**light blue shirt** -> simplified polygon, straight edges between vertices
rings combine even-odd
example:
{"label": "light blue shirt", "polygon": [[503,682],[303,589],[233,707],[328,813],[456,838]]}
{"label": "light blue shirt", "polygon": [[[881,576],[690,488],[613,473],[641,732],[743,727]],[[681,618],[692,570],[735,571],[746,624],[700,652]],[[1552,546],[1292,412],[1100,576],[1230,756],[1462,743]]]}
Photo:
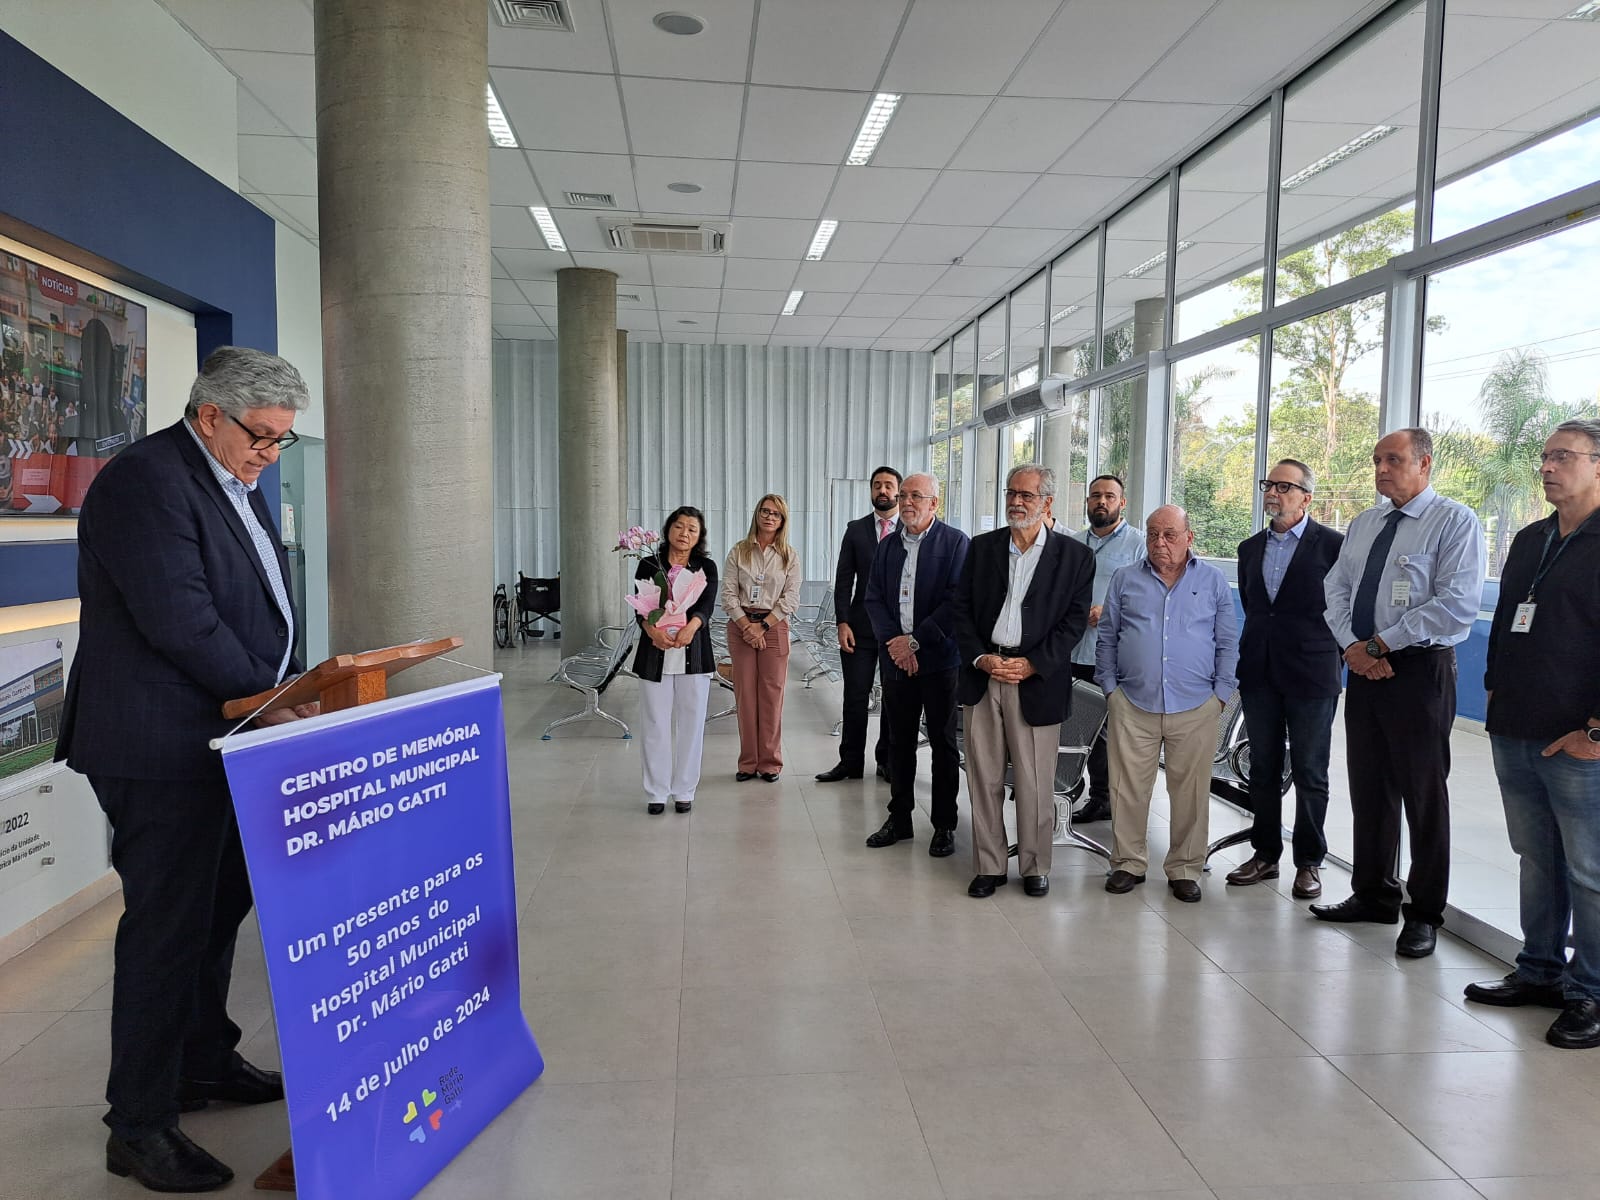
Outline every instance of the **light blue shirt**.
{"label": "light blue shirt", "polygon": [[244,484],[215,458],[186,419],[183,424],[200,449],[212,473],[238,515],[250,537],[272,590],[273,595],[290,635],[286,640],[284,653],[278,669],[277,681],[281,683],[287,672],[293,647],[295,626],[291,607],[271,536],[263,527],[249,503],[249,494],[256,489],[256,484]]}
{"label": "light blue shirt", "polygon": [[1237,689],[1238,629],[1231,589],[1221,570],[1191,555],[1176,584],[1169,588],[1146,559],[1120,569],[1113,575],[1097,630],[1096,681],[1108,695],[1120,687],[1131,704],[1149,713],[1191,712],[1213,696],[1225,704]]}
{"label": "light blue shirt", "polygon": [[[1479,612],[1487,556],[1484,536],[1476,515],[1463,504],[1439,495],[1429,486],[1399,509],[1405,518],[1399,524],[1379,581],[1374,611],[1376,635],[1391,651],[1413,646],[1453,646],[1467,639]],[[1387,500],[1359,514],[1348,527],[1338,559],[1325,579],[1326,623],[1342,649],[1357,641],[1352,628],[1352,605],[1372,547],[1393,507]]]}
{"label": "light blue shirt", "polygon": [[[1091,606],[1103,606],[1111,578],[1119,568],[1145,559],[1146,543],[1144,533],[1123,520],[1112,533],[1103,537],[1095,534],[1091,527],[1068,535],[1087,545],[1094,555],[1095,569],[1091,598]],[[1072,653],[1072,663],[1093,666],[1096,661],[1096,627],[1088,627]]]}
{"label": "light blue shirt", "polygon": [[1275,601],[1284,576],[1310,520],[1307,512],[1294,526],[1281,535],[1269,525],[1262,563],[1265,587],[1271,600]]}
{"label": "light blue shirt", "polygon": [[920,534],[914,534],[901,523],[889,532],[891,537],[897,532],[902,541],[906,554],[901,575],[898,597],[898,611],[902,634],[910,634],[915,627],[914,614],[916,572],[921,543],[933,526],[932,522]]}

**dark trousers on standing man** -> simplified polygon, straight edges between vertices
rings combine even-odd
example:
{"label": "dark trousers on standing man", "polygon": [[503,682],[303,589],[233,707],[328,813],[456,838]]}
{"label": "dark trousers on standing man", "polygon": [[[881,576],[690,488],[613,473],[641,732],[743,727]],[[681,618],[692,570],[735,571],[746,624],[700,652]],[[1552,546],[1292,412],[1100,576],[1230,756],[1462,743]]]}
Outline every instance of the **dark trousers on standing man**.
{"label": "dark trousers on standing man", "polygon": [[1242,707],[1250,749],[1249,798],[1254,818],[1251,839],[1255,859],[1275,865],[1282,856],[1282,783],[1286,741],[1296,801],[1292,844],[1295,867],[1321,867],[1326,851],[1324,824],[1329,796],[1329,765],[1332,725],[1338,697],[1301,697],[1288,695],[1265,683],[1241,689]]}
{"label": "dark trousers on standing man", "polygon": [[916,757],[922,720],[926,721],[932,756],[931,822],[936,830],[955,830],[960,768],[956,731],[956,695],[958,671],[954,670],[908,676],[896,671],[899,679],[883,679],[883,720],[889,724],[891,794],[888,809],[897,826],[909,829],[915,804]]}
{"label": "dark trousers on standing man", "polygon": [[118,1136],[135,1138],[177,1125],[179,1077],[214,1080],[227,1077],[240,1061],[236,1049],[242,1033],[226,1012],[237,930],[253,903],[230,794],[223,780],[153,781],[91,775],[90,783],[112,826],[111,861],[122,881],[125,908],[116,933],[106,1122]]}
{"label": "dark trousers on standing man", "polygon": [[[1109,770],[1106,725],[1102,727],[1087,757],[1087,772],[1089,780],[1088,805],[1092,807],[1103,807],[1109,805],[1110,796]],[[1073,678],[1094,683],[1094,665],[1073,663],[1071,667]]]}
{"label": "dark trousers on standing man", "polygon": [[[1452,647],[1405,650],[1389,655],[1394,677],[1373,682],[1352,673],[1348,682],[1345,706],[1346,745],[1354,830],[1353,892],[1362,903],[1391,914],[1399,910],[1406,918],[1442,926],[1450,870],[1450,824],[1447,782],[1451,759],[1450,734],[1456,711],[1456,660]],[[1411,861],[1403,892],[1397,872],[1402,811],[1407,824]]]}
{"label": "dark trousers on standing man", "polygon": [[[866,737],[872,686],[878,662],[878,650],[875,643],[863,643],[858,639],[854,652],[840,654],[843,688],[843,710],[839,754],[840,763],[849,774],[864,774]],[[875,764],[888,770],[889,758],[887,734],[888,722],[880,712],[879,733],[874,752]]]}

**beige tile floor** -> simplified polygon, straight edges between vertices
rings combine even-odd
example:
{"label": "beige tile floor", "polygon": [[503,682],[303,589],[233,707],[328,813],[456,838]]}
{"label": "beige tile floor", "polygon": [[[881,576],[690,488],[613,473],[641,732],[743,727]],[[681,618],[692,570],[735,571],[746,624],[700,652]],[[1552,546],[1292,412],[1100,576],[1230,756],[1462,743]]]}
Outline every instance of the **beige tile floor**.
{"label": "beige tile floor", "polygon": [[[1158,1198],[1162,1200],[1533,1200],[1600,1195],[1600,1055],[1554,1051],[1540,1040],[1550,1013],[1486,1010],[1462,1002],[1461,985],[1506,968],[1449,938],[1434,959],[1405,963],[1392,956],[1393,928],[1318,926],[1280,885],[1229,890],[1210,877],[1201,906],[1174,903],[1157,878],[1127,897],[1103,893],[1103,864],[1078,851],[1059,850],[1050,897],[1030,901],[1014,883],[983,902],[963,894],[972,870],[964,820],[954,859],[928,859],[924,818],[915,844],[868,851],[862,839],[881,822],[888,789],[870,779],[825,787],[810,776],[833,763],[837,687],[790,688],[785,726],[788,766],[780,785],[732,783],[735,729],[730,719],[709,727],[705,781],[692,816],[646,817],[638,787],[638,749],[595,723],[537,736],[576,699],[547,683],[554,650],[536,644],[504,654],[525,1011],[548,1062],[546,1073],[425,1191],[425,1196],[810,1200],[858,1197]],[[135,1197],[140,1189],[103,1172],[101,1110],[116,902],[113,898],[0,968],[0,1197]],[[288,1142],[283,1112],[278,1108],[195,1113],[184,1128],[238,1169],[234,1194]],[[259,948],[251,928],[241,946],[233,1000],[252,1059],[277,1062]],[[620,681],[609,704],[631,718],[636,683]],[[1159,799],[1150,840],[1157,861],[1167,841]],[[1213,833],[1238,826],[1238,815],[1217,805]]]}

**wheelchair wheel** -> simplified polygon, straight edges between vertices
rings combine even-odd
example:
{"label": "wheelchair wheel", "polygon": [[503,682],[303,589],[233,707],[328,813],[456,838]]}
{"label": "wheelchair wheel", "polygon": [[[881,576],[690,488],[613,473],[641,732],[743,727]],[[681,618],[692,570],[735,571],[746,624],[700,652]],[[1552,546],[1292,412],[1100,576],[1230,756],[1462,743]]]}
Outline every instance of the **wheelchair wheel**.
{"label": "wheelchair wheel", "polygon": [[512,628],[514,623],[510,603],[505,593],[504,586],[500,585],[496,590],[494,597],[494,638],[496,646],[503,649],[513,646]]}

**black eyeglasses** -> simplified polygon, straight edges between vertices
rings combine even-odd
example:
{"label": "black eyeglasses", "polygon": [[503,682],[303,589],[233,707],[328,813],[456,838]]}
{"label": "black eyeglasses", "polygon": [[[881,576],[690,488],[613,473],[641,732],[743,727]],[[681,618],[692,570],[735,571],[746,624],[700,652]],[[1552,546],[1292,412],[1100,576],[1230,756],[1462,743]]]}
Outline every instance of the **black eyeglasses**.
{"label": "black eyeglasses", "polygon": [[1006,488],[1004,494],[1007,500],[1017,500],[1026,505],[1030,505],[1041,499],[1041,493]]}
{"label": "black eyeglasses", "polygon": [[782,520],[783,515],[781,512],[768,508],[759,508],[757,516],[776,519]]}
{"label": "black eyeglasses", "polygon": [[1568,462],[1581,458],[1600,459],[1600,452],[1583,452],[1561,448],[1548,451],[1542,451],[1539,456],[1539,461],[1541,465],[1565,466]]}
{"label": "black eyeglasses", "polygon": [[298,442],[299,436],[291,431],[281,436],[273,436],[257,434],[232,414],[225,414],[232,421],[251,436],[251,450],[262,450],[274,445],[280,452],[292,446]]}
{"label": "black eyeglasses", "polygon": [[1275,481],[1268,479],[1261,479],[1258,485],[1263,494],[1275,491],[1281,495],[1287,495],[1291,489],[1296,489],[1311,495],[1309,489],[1300,484],[1288,481]]}

